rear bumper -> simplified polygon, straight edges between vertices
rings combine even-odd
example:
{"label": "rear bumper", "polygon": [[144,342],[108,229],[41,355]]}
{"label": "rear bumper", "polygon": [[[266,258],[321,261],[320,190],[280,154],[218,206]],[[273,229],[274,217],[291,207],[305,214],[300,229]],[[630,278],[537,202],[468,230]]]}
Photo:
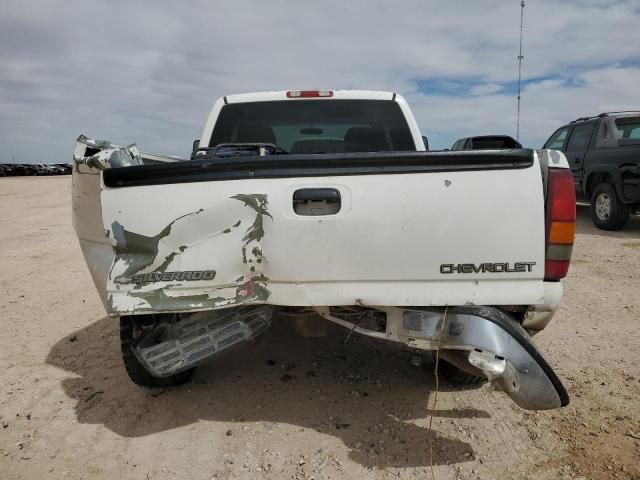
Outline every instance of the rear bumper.
{"label": "rear bumper", "polygon": [[524,315],[522,325],[530,335],[534,335],[544,329],[550,322],[560,304],[563,294],[563,282],[543,282],[544,294],[544,299],[543,303],[532,306]]}
{"label": "rear bumper", "polygon": [[331,309],[322,306],[315,311],[327,319],[365,335],[403,343],[412,348],[432,351],[439,349],[461,351],[467,355],[467,361],[474,367],[482,371],[496,389],[505,392],[519,407],[530,410],[542,410],[558,408],[569,404],[569,397],[563,385],[525,330],[505,313],[495,308],[478,306],[463,306],[449,309],[374,307],[386,313],[386,325],[384,331],[368,330],[334,315]]}
{"label": "rear bumper", "polygon": [[[236,282],[215,287],[205,287],[191,288],[187,285],[175,285],[176,282],[165,282],[161,285],[168,284],[163,288],[153,285],[146,285],[134,290],[117,289],[107,291],[106,313],[113,316],[135,314],[160,313],[176,313],[218,309],[251,304],[267,304],[281,306],[320,306],[364,304],[369,305],[391,305],[402,307],[418,305],[428,307],[447,305],[535,305],[535,312],[544,316],[553,314],[557,303],[545,303],[545,283],[538,280],[513,279],[477,281],[458,280],[454,282],[444,281],[295,282],[276,282],[257,276],[244,276]],[[541,320],[537,325],[547,322],[550,318]]]}

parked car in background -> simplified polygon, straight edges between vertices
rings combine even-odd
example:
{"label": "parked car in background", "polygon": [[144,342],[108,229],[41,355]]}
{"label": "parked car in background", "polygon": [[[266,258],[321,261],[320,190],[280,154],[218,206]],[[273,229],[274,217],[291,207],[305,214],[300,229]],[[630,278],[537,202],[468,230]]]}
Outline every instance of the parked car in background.
{"label": "parked car in background", "polygon": [[23,170],[25,172],[24,175],[39,175],[40,173],[40,168],[38,165],[34,164],[22,164]]}
{"label": "parked car in background", "polygon": [[546,142],[544,148],[555,149],[564,152],[571,167],[577,196],[589,202],[591,206],[591,217],[596,227],[605,230],[620,230],[627,222],[631,212],[640,208],[640,111],[602,113],[596,116],[579,118],[556,130]]}
{"label": "parked car in background", "polygon": [[62,163],[56,164],[57,168],[58,167],[60,175],[61,174],[71,174],[72,172],[72,168],[70,164]]}
{"label": "parked car in background", "polygon": [[486,135],[484,136],[478,136],[461,138],[455,142],[451,148],[451,150],[476,150],[499,149],[518,149],[523,147],[518,141],[507,135]]}
{"label": "parked car in background", "polygon": [[11,164],[12,171],[11,175],[15,176],[20,175],[24,175],[24,168],[19,164],[14,164]]}
{"label": "parked car in background", "polygon": [[22,164],[12,163],[4,164],[6,176],[18,176],[27,175],[27,167]]}
{"label": "parked car in background", "polygon": [[56,163],[36,164],[26,163],[22,164],[18,163],[9,163],[7,164],[0,164],[0,176],[19,176],[42,175],[64,175],[73,173],[71,164],[65,163]]}

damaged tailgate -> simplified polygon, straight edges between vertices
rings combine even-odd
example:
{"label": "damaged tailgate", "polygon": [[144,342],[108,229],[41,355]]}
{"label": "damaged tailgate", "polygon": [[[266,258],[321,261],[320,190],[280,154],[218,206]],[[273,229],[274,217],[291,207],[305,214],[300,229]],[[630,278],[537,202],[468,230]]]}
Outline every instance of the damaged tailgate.
{"label": "damaged tailgate", "polygon": [[107,305],[110,314],[202,310],[252,303],[298,306],[350,305],[355,304],[408,306],[540,304],[544,298],[544,203],[542,182],[536,156],[531,150],[491,152],[312,155],[222,159],[138,166],[105,170],[100,198],[103,227],[113,254],[105,282]]}

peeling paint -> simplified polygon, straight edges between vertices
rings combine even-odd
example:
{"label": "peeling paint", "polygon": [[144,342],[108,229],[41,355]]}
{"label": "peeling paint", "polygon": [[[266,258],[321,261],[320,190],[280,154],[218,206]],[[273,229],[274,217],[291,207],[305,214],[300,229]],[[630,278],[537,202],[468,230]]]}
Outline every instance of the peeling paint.
{"label": "peeling paint", "polygon": [[[263,262],[263,249],[260,242],[264,236],[264,215],[273,219],[268,210],[269,203],[265,194],[239,194],[230,198],[241,201],[255,213],[255,219],[247,227],[241,241],[243,263],[249,267],[248,272],[237,278],[234,283],[183,292],[187,295],[179,295],[180,291],[172,290],[173,284],[151,290],[143,285],[136,285],[131,290],[110,297],[109,310],[115,314],[124,313],[123,308],[128,312],[145,312],[188,311],[214,309],[252,303],[266,303],[271,295],[268,286],[268,279],[262,272],[256,272],[256,265]],[[122,276],[130,276],[145,271],[165,273],[180,254],[193,246],[191,242],[167,253],[162,248],[160,242],[171,235],[173,225],[182,218],[202,212],[201,209],[177,218],[155,235],[149,236],[129,231],[117,221],[113,222],[110,229],[107,233],[112,240],[115,257],[112,270]],[[119,305],[118,296],[123,294],[138,299],[136,307]],[[243,223],[239,220],[230,227],[196,241],[195,245],[216,235],[230,233]],[[161,250],[165,256],[161,263],[158,255]],[[151,265],[159,265],[150,270]]]}
{"label": "peeling paint", "polygon": [[110,313],[115,312],[115,310],[113,302],[113,295],[111,294],[109,294],[107,299],[106,308],[107,312]]}
{"label": "peeling paint", "polygon": [[261,263],[262,261],[263,254],[261,248],[258,246],[254,246],[251,252],[257,263]]}
{"label": "peeling paint", "polygon": [[[160,240],[170,234],[173,224],[185,217],[203,212],[205,210],[201,209],[177,218],[165,227],[161,232],[156,235],[151,237],[128,231],[117,221],[112,223],[111,230],[116,243],[114,250],[116,256],[114,262],[114,267],[120,260],[126,264],[126,270],[119,275],[125,276],[129,276],[136,273],[152,264],[155,260],[158,253],[158,247]],[[160,267],[166,268],[173,257],[169,260],[170,254]]]}
{"label": "peeling paint", "polygon": [[173,260],[177,254],[179,253],[174,251],[165,257],[165,259],[162,264],[155,269],[154,272],[165,272],[168,266]]}
{"label": "peeling paint", "polygon": [[268,278],[262,274],[252,272],[239,278],[244,282],[236,290],[236,295],[235,299],[237,304],[238,303],[249,300],[254,301],[267,301],[271,293],[267,288],[267,284]]}
{"label": "peeling paint", "polygon": [[548,149],[540,149],[535,151],[536,152],[541,162],[548,164],[552,164],[557,165],[561,164],[563,155],[562,153],[556,150]]}
{"label": "peeling paint", "polygon": [[[261,274],[251,274],[241,277],[242,283],[236,287],[235,295],[228,298],[221,296],[210,297],[207,293],[188,295],[182,295],[168,296],[165,291],[174,285],[168,285],[164,288],[147,291],[131,291],[127,295],[143,300],[147,305],[141,304],[135,308],[135,312],[150,311],[186,311],[210,309],[236,305],[255,303],[263,303],[267,301],[271,294],[266,285],[267,278]],[[108,306],[113,312],[113,304]]]}
{"label": "peeling paint", "polygon": [[226,305],[233,301],[222,297],[209,297],[207,293],[201,294],[178,296],[168,296],[163,288],[142,292],[130,292],[129,296],[141,299],[148,304],[136,307],[136,311],[145,311],[149,310],[156,311],[182,311],[197,310],[218,307]]}
{"label": "peeling paint", "polygon": [[260,254],[260,261],[262,261],[262,250],[259,245],[260,240],[264,237],[264,221],[263,217],[267,216],[273,220],[273,218],[267,209],[269,204],[266,194],[240,194],[230,197],[244,203],[244,205],[252,209],[256,212],[256,217],[254,221],[248,229],[242,239],[243,243],[242,252],[243,263],[251,263],[247,257],[247,253],[249,246],[253,241],[258,244],[250,250],[253,252],[257,247]]}
{"label": "peeling paint", "polygon": [[[263,274],[252,271],[236,279],[236,285],[226,285],[216,288],[220,290],[236,287],[233,296],[227,297],[220,296],[210,297],[208,293],[189,295],[180,295],[170,296],[165,292],[175,285],[170,284],[162,288],[144,291],[133,290],[128,292],[129,296],[142,299],[145,303],[136,307],[134,311],[186,311],[218,308],[228,306],[256,303],[266,303],[272,294],[267,287],[268,278]],[[113,310],[112,303],[109,308]]]}

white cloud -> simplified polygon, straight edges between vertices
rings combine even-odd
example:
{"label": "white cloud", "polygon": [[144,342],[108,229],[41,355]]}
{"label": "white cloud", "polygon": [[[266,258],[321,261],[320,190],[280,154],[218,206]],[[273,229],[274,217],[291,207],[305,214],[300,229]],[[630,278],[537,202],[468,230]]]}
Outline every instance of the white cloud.
{"label": "white cloud", "polygon": [[[590,70],[576,76],[571,84],[557,80],[545,80],[527,85],[522,92],[521,121],[522,142],[525,146],[540,147],[555,129],[570,121],[583,116],[594,115],[608,111],[640,109],[640,67],[612,67]],[[416,92],[408,98],[418,119],[424,134],[431,137],[439,147],[449,147],[457,137],[498,133],[515,135],[516,125],[516,99],[514,95],[496,94],[472,97],[427,96]]]}
{"label": "white cloud", "polygon": [[482,84],[474,86],[469,90],[469,94],[474,96],[487,95],[493,94],[498,92],[503,89],[502,85],[495,83],[485,83],[487,84]]}
{"label": "white cloud", "polygon": [[[0,162],[14,154],[22,161],[59,161],[69,158],[73,139],[80,133],[124,143],[138,142],[144,149],[187,155],[192,139],[197,136],[215,98],[228,93],[272,89],[328,87],[390,89],[404,94],[414,103],[420,125],[444,148],[452,138],[469,133],[514,133],[515,97],[500,94],[499,84],[516,80],[519,24],[519,1],[495,0],[467,2],[423,2],[343,1],[305,2],[247,0],[169,4],[157,2],[59,2],[3,2],[0,25]],[[574,117],[597,112],[607,105],[640,107],[637,68],[628,65],[639,61],[640,13],[636,2],[539,0],[526,5],[524,78],[554,77],[524,88],[522,130],[526,142],[538,142],[560,124]],[[474,83],[469,96],[425,96],[418,92],[418,81],[431,79],[452,80],[470,78]],[[557,79],[576,78],[576,83]]]}

